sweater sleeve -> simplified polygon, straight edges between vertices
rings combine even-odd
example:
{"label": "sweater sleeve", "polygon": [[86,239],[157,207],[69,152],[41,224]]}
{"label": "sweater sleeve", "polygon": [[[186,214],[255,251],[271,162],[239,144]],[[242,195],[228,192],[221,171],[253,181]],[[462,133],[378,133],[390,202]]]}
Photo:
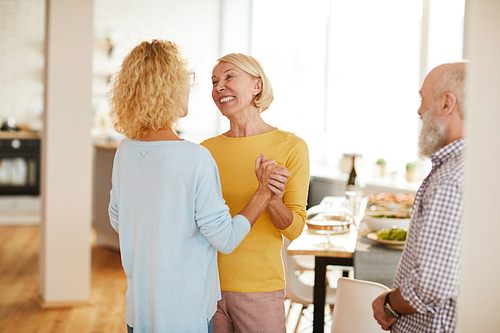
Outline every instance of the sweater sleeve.
{"label": "sweater sleeve", "polygon": [[116,196],[116,167],[115,169],[116,153],[115,155],[113,167],[111,183],[112,181],[112,188],[110,191],[110,201],[108,207],[108,211],[110,222],[111,225],[116,232],[119,232],[119,219],[118,206]]}
{"label": "sweater sleeve", "polygon": [[284,159],[286,167],[291,174],[287,182],[283,199],[285,206],[291,210],[293,214],[293,220],[291,225],[284,230],[280,230],[285,237],[290,240],[296,239],[302,233],[307,216],[306,210],[309,182],[309,155],[306,143],[300,138],[294,135],[291,135],[286,141],[283,153],[285,154]]}
{"label": "sweater sleeve", "polygon": [[226,254],[231,253],[241,242],[249,232],[251,227],[247,218],[242,215],[236,215],[233,219],[223,198],[217,166],[215,162],[208,151],[206,151],[207,160],[204,166],[200,168],[195,196],[195,219],[200,231],[219,252]]}

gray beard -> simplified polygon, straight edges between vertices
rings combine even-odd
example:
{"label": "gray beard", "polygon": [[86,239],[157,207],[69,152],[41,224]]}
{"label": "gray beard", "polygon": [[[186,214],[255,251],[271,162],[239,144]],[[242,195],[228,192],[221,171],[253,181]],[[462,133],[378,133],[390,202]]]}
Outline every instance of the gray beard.
{"label": "gray beard", "polygon": [[423,122],[419,136],[419,154],[421,158],[425,158],[429,157],[434,153],[446,145],[446,132],[444,127],[439,121],[435,114],[436,114],[434,104],[422,117]]}

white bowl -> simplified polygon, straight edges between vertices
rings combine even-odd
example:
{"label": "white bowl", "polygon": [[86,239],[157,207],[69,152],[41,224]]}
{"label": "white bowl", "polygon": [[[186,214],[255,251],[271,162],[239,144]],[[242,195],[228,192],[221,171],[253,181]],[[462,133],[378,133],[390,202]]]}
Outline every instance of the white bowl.
{"label": "white bowl", "polygon": [[[372,231],[376,232],[382,229],[389,229],[395,227],[401,229],[408,229],[410,220],[409,214],[396,211],[378,211],[374,212],[366,212],[364,216],[363,220]],[[379,217],[383,215],[388,216],[397,216],[401,218],[395,218]]]}

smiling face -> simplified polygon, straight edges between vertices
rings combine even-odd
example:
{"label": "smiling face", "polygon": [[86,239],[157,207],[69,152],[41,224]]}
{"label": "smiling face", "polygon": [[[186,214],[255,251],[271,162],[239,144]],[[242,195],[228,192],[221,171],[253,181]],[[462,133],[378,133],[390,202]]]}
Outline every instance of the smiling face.
{"label": "smiling face", "polygon": [[214,67],[212,79],[213,86],[212,93],[212,97],[215,103],[223,115],[229,118],[234,115],[246,110],[259,111],[254,102],[256,96],[262,89],[261,79],[254,77],[231,63],[222,61]]}

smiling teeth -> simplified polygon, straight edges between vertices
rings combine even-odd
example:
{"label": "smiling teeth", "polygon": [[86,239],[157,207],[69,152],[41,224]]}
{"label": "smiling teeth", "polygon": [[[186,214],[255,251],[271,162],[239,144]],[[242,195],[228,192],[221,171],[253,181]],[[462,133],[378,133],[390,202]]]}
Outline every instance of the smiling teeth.
{"label": "smiling teeth", "polygon": [[231,101],[235,99],[234,95],[233,97],[225,97],[220,100],[220,103],[223,103]]}

